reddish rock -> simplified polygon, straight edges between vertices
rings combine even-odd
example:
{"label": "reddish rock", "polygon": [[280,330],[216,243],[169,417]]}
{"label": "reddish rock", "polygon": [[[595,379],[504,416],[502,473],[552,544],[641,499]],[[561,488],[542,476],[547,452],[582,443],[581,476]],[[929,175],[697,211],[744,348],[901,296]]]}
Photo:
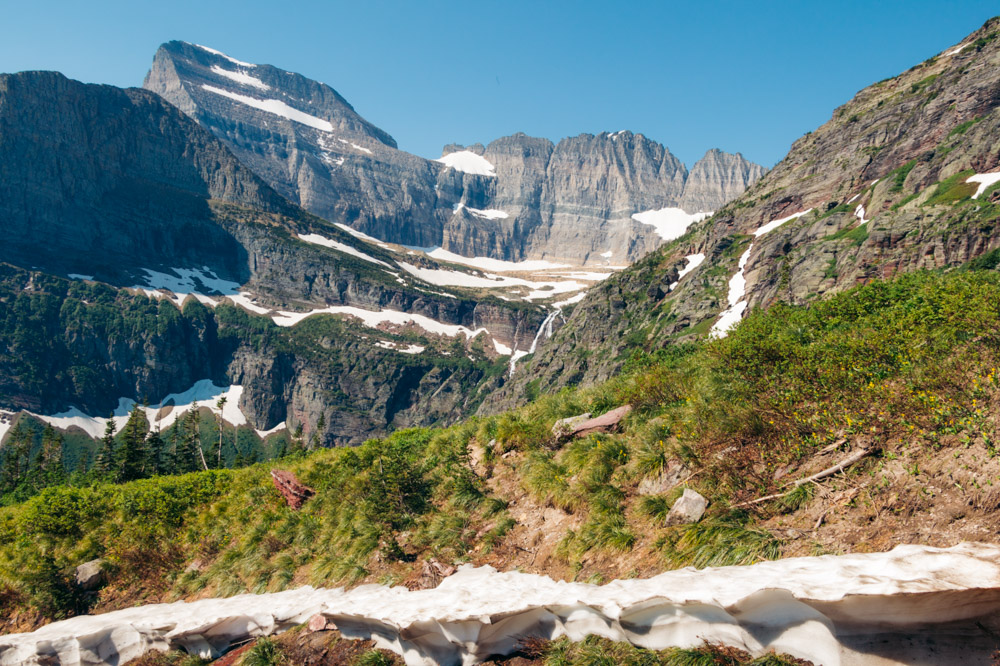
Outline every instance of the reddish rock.
{"label": "reddish rock", "polygon": [[633,408],[629,405],[624,405],[595,418],[584,421],[574,425],[570,435],[574,437],[583,437],[590,434],[600,432],[610,432],[617,429],[622,420]]}
{"label": "reddish rock", "polygon": [[331,630],[335,630],[337,629],[336,625],[322,614],[316,614],[308,621],[308,629],[313,632]]}
{"label": "reddish rock", "polygon": [[314,490],[300,483],[296,477],[289,472],[282,470],[271,470],[271,474],[272,480],[275,486],[282,495],[289,506],[297,510],[310,498],[315,494]]}

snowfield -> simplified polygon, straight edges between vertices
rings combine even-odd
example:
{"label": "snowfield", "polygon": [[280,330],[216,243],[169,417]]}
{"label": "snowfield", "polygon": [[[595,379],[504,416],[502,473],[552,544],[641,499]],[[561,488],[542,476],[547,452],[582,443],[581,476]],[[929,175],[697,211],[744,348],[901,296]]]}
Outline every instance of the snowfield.
{"label": "snowfield", "polygon": [[[182,392],[169,394],[153,405],[141,407],[152,428],[164,430],[168,428],[189,411],[206,406],[214,411],[219,398],[226,397],[227,401],[222,412],[223,420],[234,426],[246,425],[248,421],[238,406],[244,388],[240,385],[218,386],[208,379],[197,381],[191,388]],[[111,418],[90,416],[73,406],[67,411],[51,415],[32,414],[41,420],[57,428],[66,429],[73,427],[79,428],[95,439],[102,437],[108,420],[113,420],[117,431],[121,430],[127,422],[129,414],[136,403],[133,399],[121,398]],[[276,430],[272,429],[268,431],[256,431],[261,437]]]}
{"label": "snowfield", "polygon": [[435,161],[443,164],[457,171],[476,175],[491,176],[496,176],[495,167],[487,160],[483,157],[470,151],[459,151],[445,155]]}
{"label": "snowfield", "polygon": [[213,65],[210,70],[216,74],[222,76],[240,84],[254,87],[263,90],[269,90],[271,87],[259,79],[241,71],[233,71],[227,70],[217,65]]}
{"label": "snowfield", "polygon": [[[729,283],[728,301],[729,307],[721,313],[719,318],[712,327],[709,336],[718,338],[727,336],[729,330],[733,327],[742,319],[748,304],[743,299],[746,293],[746,286],[745,271],[753,246],[752,242],[738,262],[738,271],[731,279]],[[790,221],[801,217],[814,210],[811,208],[804,211],[771,221],[763,225],[753,232],[754,237],[760,237]]]}
{"label": "snowfield", "polygon": [[686,275],[694,270],[703,263],[706,257],[703,253],[698,253],[696,254],[692,254],[685,257],[687,263],[683,269],[678,272],[678,279],[670,285],[669,289],[672,291],[678,286],[680,280]]}
{"label": "snowfield", "polygon": [[373,263],[389,268],[393,268],[392,266],[365,253],[351,246],[325,237],[319,234],[311,233],[313,234],[298,235],[299,239],[305,242],[313,244],[321,245],[364,260]]}
{"label": "snowfield", "polygon": [[332,123],[294,108],[280,100],[272,99],[260,99],[232,92],[206,84],[202,84],[201,88],[208,92],[228,98],[246,105],[325,132],[333,132]]}
{"label": "snowfield", "polygon": [[304,588],[276,593],[143,606],[52,623],[34,632],[0,637],[0,665],[123,663],[148,651],[180,647],[210,659],[246,638],[284,631],[319,614],[332,621],[347,638],[370,639],[402,656],[409,666],[473,664],[491,655],[511,654],[525,637],[584,639],[591,634],[652,649],[698,646],[707,641],[736,647],[760,656],[770,649],[827,666],[867,664],[956,664],[980,657],[985,664],[994,643],[991,637],[976,627],[978,619],[1000,611],[1000,545],[962,543],[950,548],[904,545],[884,553],[792,558],[746,566],[669,571],[649,579],[617,580],[602,586],[556,581],[543,576],[465,565],[434,589],[411,591],[402,586],[364,585],[350,590]]}
{"label": "snowfield", "polygon": [[998,182],[1000,182],[1000,172],[994,172],[996,173],[978,174],[969,177],[966,181],[967,182],[979,183],[977,190],[971,198],[975,199],[982,195],[989,187]]}
{"label": "snowfield", "polygon": [[654,227],[657,234],[666,241],[673,240],[684,235],[688,227],[695,223],[710,217],[714,213],[708,212],[688,213],[681,209],[668,207],[663,209],[646,211],[634,214],[631,217],[634,221]]}

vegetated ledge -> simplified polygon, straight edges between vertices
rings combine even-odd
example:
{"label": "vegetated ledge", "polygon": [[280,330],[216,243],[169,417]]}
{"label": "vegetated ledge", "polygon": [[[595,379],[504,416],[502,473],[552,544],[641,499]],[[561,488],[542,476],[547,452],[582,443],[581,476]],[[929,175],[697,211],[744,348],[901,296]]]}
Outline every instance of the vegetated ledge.
{"label": "vegetated ledge", "polygon": [[1000,545],[964,543],[945,549],[909,545],[884,553],[794,558],[747,566],[676,570],[648,579],[618,580],[603,586],[555,581],[543,576],[467,566],[432,590],[411,591],[403,587],[365,586],[351,590],[302,588],[277,593],[144,606],[95,616],[82,616],[49,625],[32,633],[0,636],[0,665],[57,663],[69,666],[112,660],[121,663],[150,651],[180,647],[204,657],[214,657],[250,637],[284,631],[320,614],[348,638],[368,639],[403,656],[408,666],[471,664],[491,656],[515,653],[528,637],[553,639],[565,636],[576,641],[595,635],[656,650],[710,643],[731,646],[758,656],[772,650],[831,666],[867,663],[884,655],[905,663],[950,663],[990,654],[996,647],[996,634],[984,628],[1000,611]]}

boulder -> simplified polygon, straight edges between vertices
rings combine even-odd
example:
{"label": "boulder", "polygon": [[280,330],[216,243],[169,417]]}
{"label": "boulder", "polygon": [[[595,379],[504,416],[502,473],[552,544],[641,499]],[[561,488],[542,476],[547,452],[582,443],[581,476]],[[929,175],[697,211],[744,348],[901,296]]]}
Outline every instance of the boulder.
{"label": "boulder", "polygon": [[666,521],[667,526],[698,522],[703,515],[708,505],[708,500],[697,492],[688,488],[686,488],[680,498],[675,502],[667,516]]}
{"label": "boulder", "polygon": [[315,494],[314,490],[300,483],[296,477],[289,472],[282,470],[271,470],[272,481],[287,503],[290,507],[297,510],[309,499]]}
{"label": "boulder", "polygon": [[570,436],[578,425],[591,419],[591,412],[582,414],[557,420],[553,426],[551,431],[554,437],[561,439]]}
{"label": "boulder", "polygon": [[94,559],[76,567],[75,576],[75,581],[78,587],[85,591],[94,591],[103,585],[105,581],[105,573],[102,567],[104,561],[101,559]]}
{"label": "boulder", "polygon": [[666,466],[656,477],[643,479],[638,486],[638,493],[643,496],[666,494],[680,483],[685,471],[685,466],[674,460]]}
{"label": "boulder", "polygon": [[610,432],[617,429],[621,421],[633,408],[629,405],[624,405],[595,418],[589,419],[576,424],[568,435],[575,437],[583,437],[593,433],[602,432]]}

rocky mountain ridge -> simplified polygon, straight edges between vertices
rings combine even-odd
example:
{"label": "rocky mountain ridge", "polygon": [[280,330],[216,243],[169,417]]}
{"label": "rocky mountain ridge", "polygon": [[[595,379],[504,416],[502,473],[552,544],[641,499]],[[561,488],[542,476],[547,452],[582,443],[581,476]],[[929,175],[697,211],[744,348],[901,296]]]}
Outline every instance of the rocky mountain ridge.
{"label": "rocky mountain ridge", "polygon": [[[683,235],[595,288],[568,316],[566,325],[525,364],[526,371],[486,408],[498,410],[524,400],[527,395],[564,386],[600,382],[619,370],[630,357],[722,330],[718,323],[724,311],[740,310],[734,318],[780,301],[805,304],[823,295],[905,271],[949,268],[986,256],[1000,246],[1000,196],[990,175],[1000,164],[1000,19],[992,19],[961,43],[897,76],[867,87],[833,113],[832,120],[796,141],[786,158],[740,196]],[[693,267],[692,272],[678,281],[679,273]]]}
{"label": "rocky mountain ridge", "polygon": [[448,156],[432,161],[397,150],[389,135],[363,122],[346,102],[329,87],[269,66],[244,63],[209,48],[171,41],[160,47],[144,84],[202,124],[231,148],[235,155],[283,195],[313,213],[382,240],[418,247],[439,247],[466,257],[484,256],[513,261],[540,259],[583,265],[628,264],[663,242],[653,228],[631,219],[634,213],[676,206],[691,213],[718,208],[766,171],[738,156],[711,150],[692,170],[691,186],[686,188],[689,172],[664,146],[628,131],[566,138],[556,144],[520,134],[497,140],[481,150],[451,146],[447,153],[480,155],[487,161],[480,168],[447,167]]}

